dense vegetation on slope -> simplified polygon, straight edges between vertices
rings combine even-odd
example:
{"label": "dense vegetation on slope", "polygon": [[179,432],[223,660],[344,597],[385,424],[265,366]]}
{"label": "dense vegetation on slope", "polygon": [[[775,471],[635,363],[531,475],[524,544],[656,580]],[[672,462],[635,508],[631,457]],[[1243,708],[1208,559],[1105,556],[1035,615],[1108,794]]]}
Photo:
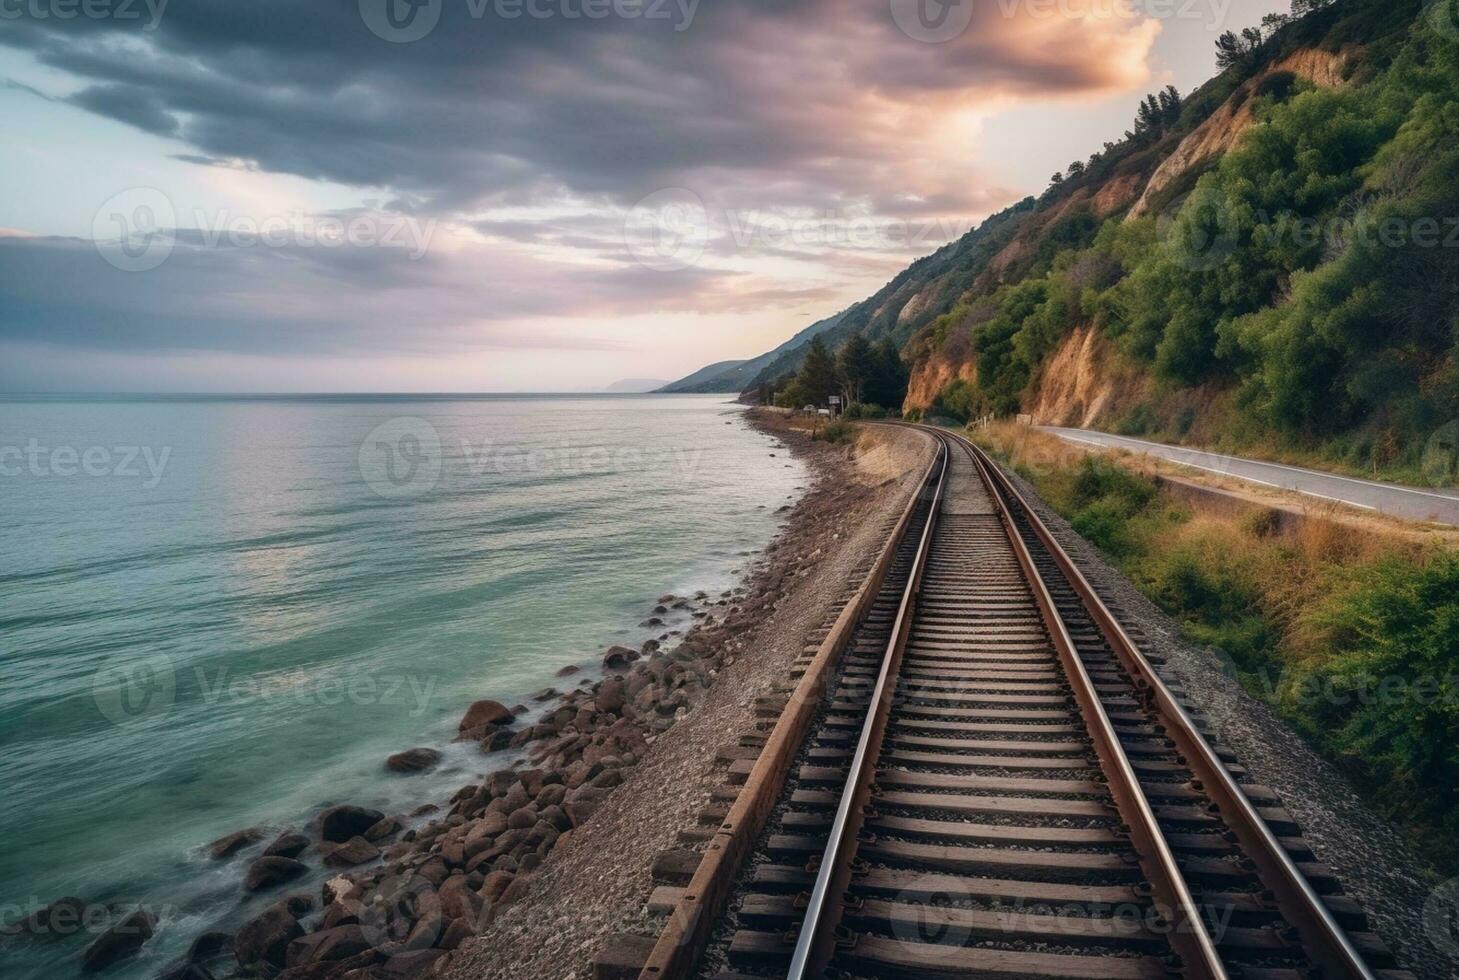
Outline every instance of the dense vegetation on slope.
{"label": "dense vegetation on slope", "polygon": [[[1103,427],[1291,455],[1315,455],[1356,468],[1418,478],[1425,446],[1459,416],[1459,11],[1454,0],[1297,0],[1298,17],[1280,18],[1221,40],[1223,73],[1186,98],[1170,89],[1145,99],[1131,132],[1058,175],[1043,197],[1025,200],[908,269],[820,336],[833,352],[852,335],[898,344],[917,377],[942,378],[931,392],[904,407],[958,418],[1027,411],[1047,379],[1052,354],[1077,330],[1088,329],[1145,384],[1138,403],[1114,397],[1092,421]],[[748,387],[784,388],[806,355],[805,344],[782,350]]]}
{"label": "dense vegetation on slope", "polygon": [[[1307,86],[1282,73],[1264,78],[1253,95],[1256,126],[1162,218],[1107,221],[1086,248],[1062,250],[1047,273],[1003,286],[988,297],[985,307],[957,318],[979,358],[978,383],[952,409],[1014,411],[1037,368],[1066,330],[1090,321],[1167,389],[1203,385],[1234,392],[1232,420],[1279,440],[1335,444],[1357,465],[1416,464],[1428,433],[1459,415],[1456,318],[1459,301],[1459,36],[1413,4],[1347,3],[1321,12],[1299,27],[1372,40],[1359,65],[1371,77],[1329,90]],[[1128,428],[1179,429],[1183,423],[1153,408]]]}

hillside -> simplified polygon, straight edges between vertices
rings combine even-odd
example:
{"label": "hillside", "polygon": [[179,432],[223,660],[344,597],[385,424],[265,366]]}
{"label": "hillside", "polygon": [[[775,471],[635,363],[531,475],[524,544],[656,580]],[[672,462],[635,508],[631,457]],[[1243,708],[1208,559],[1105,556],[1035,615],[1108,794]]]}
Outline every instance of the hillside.
{"label": "hillside", "polygon": [[[1088,160],[1070,165],[1040,197],[1024,200],[907,269],[870,298],[850,308],[821,336],[833,350],[853,334],[896,341],[913,371],[905,410],[961,417],[1029,412],[1045,420],[1326,460],[1368,472],[1419,473],[1427,444],[1459,415],[1459,15],[1451,0],[1296,0],[1303,13],[1223,38],[1223,72],[1188,96],[1169,90],[1147,98],[1132,129]],[[749,363],[765,362],[745,388],[782,387],[799,367],[805,345],[791,344]]]}
{"label": "hillside", "polygon": [[839,325],[846,313],[843,312],[816,322],[800,331],[789,340],[772,350],[751,360],[722,362],[710,365],[662,388],[661,393],[737,393],[757,388],[767,368],[792,352],[801,351],[814,337],[826,335]]}
{"label": "hillside", "polygon": [[665,383],[660,379],[636,378],[620,379],[602,389],[606,393],[649,393],[659,388]]}
{"label": "hillside", "polygon": [[663,386],[659,389],[659,393],[701,393],[734,392],[741,390],[743,384],[737,384],[730,379],[736,377],[737,370],[749,362],[742,360],[729,360],[709,365],[679,380]]}

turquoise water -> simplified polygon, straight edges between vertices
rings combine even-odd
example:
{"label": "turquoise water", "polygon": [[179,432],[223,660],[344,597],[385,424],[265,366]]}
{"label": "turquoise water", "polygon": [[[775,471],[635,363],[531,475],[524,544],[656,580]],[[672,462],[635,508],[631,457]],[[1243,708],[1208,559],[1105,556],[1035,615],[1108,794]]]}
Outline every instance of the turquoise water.
{"label": "turquoise water", "polygon": [[[765,545],[806,473],[720,397],[403,397],[0,399],[0,518],[6,538],[0,566],[0,918],[66,894],[97,903],[143,903],[163,914],[163,931],[141,958],[107,976],[152,977],[204,927],[235,921],[256,906],[241,902],[241,861],[218,866],[198,846],[245,825],[297,826],[321,803],[349,801],[400,813],[493,768],[474,746],[451,746],[442,770],[425,777],[387,777],[380,764],[391,751],[447,743],[464,706],[480,696],[520,701],[569,663],[591,664],[607,642],[639,642],[658,631],[638,625],[661,593],[727,589],[747,552]],[[56,942],[0,945],[0,975],[49,978],[71,975],[86,936]]]}

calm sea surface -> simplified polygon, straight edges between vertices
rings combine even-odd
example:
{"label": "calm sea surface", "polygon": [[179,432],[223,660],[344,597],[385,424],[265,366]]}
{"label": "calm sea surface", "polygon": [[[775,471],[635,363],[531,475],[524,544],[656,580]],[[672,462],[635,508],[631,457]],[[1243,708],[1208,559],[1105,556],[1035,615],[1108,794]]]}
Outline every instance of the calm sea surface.
{"label": "calm sea surface", "polygon": [[[0,788],[0,920],[65,894],[100,904],[145,904],[163,914],[163,931],[142,957],[108,977],[154,977],[203,927],[235,923],[266,900],[242,901],[242,861],[208,861],[199,845],[246,825],[297,826],[325,802],[356,802],[399,813],[492,768],[474,746],[450,746],[443,769],[423,777],[387,777],[382,758],[405,747],[446,744],[465,705],[482,696],[514,703],[549,683],[562,665],[592,663],[607,642],[640,642],[658,630],[637,626],[661,593],[729,588],[748,551],[764,546],[807,474],[771,439],[749,428],[723,396],[0,399]],[[86,935],[48,943],[0,943],[0,975],[19,978],[72,976]]]}

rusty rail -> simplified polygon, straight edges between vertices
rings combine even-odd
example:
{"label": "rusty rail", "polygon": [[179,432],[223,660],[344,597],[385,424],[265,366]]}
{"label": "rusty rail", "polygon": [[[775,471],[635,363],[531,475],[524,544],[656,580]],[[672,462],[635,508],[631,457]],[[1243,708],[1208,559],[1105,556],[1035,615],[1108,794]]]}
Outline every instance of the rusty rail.
{"label": "rusty rail", "polygon": [[874,567],[851,600],[846,604],[794,691],[729,812],[708,845],[696,871],[640,973],[640,980],[676,980],[689,972],[703,950],[741,866],[761,831],[785,782],[791,762],[806,733],[833,668],[868,605],[873,601],[894,561],[898,547],[929,485],[948,457],[948,447],[934,435],[937,450],[913,496],[907,504]]}

